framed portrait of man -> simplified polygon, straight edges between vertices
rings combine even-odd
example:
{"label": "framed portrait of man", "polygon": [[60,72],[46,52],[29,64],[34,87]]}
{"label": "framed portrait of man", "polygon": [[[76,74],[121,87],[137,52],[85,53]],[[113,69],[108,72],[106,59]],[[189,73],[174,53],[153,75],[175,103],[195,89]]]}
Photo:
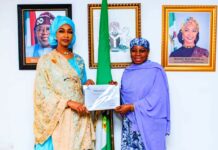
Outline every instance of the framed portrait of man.
{"label": "framed portrait of man", "polygon": [[162,64],[166,71],[215,71],[215,62],[216,40],[216,20],[217,6],[210,5],[202,6],[184,6],[164,5],[162,11],[163,9],[163,18],[162,57]]}
{"label": "framed portrait of man", "polygon": [[29,5],[25,4],[27,5],[19,5],[17,6],[18,14],[18,32],[19,48],[18,46],[19,52],[19,69],[22,70],[36,69],[36,65],[40,57],[48,53],[54,49],[49,45],[49,43],[48,38],[50,33],[49,30],[50,26],[57,15],[58,16],[67,16],[71,18],[72,16],[72,11],[71,4],[42,4],[44,5],[38,4],[33,4]]}

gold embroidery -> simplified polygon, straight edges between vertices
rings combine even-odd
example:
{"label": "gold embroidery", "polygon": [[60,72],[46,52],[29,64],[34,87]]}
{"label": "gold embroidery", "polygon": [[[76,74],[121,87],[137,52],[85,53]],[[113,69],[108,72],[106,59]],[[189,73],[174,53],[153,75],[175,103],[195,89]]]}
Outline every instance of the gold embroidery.
{"label": "gold embroidery", "polygon": [[51,59],[52,62],[56,64],[57,62],[57,60],[55,59]]}
{"label": "gold embroidery", "polygon": [[[41,143],[41,144],[51,136],[52,136],[54,146],[56,150],[69,150],[92,149],[94,136],[94,130],[90,128],[93,126],[90,116],[83,117],[79,117],[78,114],[71,110],[66,108],[67,102],[70,99],[82,103],[83,101],[82,89],[80,80],[75,70],[72,69],[70,65],[64,57],[60,54],[53,50],[51,53],[40,58],[37,67],[37,74],[35,82],[34,99],[34,126],[35,142],[36,144]],[[68,77],[71,80],[63,80]],[[52,61],[45,61],[50,60]]]}

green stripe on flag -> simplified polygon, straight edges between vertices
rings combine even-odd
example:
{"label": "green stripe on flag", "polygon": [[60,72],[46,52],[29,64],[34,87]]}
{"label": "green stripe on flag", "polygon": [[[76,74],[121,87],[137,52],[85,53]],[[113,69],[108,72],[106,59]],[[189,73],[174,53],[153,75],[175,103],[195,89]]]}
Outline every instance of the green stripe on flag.
{"label": "green stripe on flag", "polygon": [[109,33],[108,16],[108,11],[107,0],[102,0],[102,5],[101,9],[100,22],[99,39],[98,52],[98,59],[97,76],[97,84],[108,84],[112,79],[111,69],[110,58],[110,52],[109,37]]}
{"label": "green stripe on flag", "polygon": [[169,13],[169,27],[173,26],[174,24],[175,18],[175,14],[173,13]]}
{"label": "green stripe on flag", "polygon": [[105,147],[102,147],[102,150],[111,150],[111,136],[110,132],[111,134],[110,123],[110,118],[109,120],[110,116],[104,115],[103,116],[102,122],[103,126],[103,131],[107,132],[106,133],[106,143],[105,141],[106,145],[103,146]]}
{"label": "green stripe on flag", "polygon": [[[108,84],[112,79],[111,69],[110,56],[109,34],[108,15],[108,7],[107,0],[102,0],[101,10],[100,19],[99,39],[98,52],[98,56],[97,75],[97,84]],[[103,132],[102,136],[106,136],[107,137],[102,137],[102,140],[106,140],[101,142],[103,143],[102,148],[101,146],[102,150],[111,150],[111,135],[110,122],[110,118],[111,116],[106,114],[102,114],[103,122]]]}

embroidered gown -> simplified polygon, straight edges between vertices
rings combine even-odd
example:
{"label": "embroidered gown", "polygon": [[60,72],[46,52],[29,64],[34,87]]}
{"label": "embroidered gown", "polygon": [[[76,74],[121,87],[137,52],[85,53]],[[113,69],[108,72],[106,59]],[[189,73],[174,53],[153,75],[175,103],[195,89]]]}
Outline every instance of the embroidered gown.
{"label": "embroidered gown", "polygon": [[82,58],[78,55],[74,53],[74,57],[68,60],[55,50],[50,53],[41,57],[38,63],[37,68],[37,72],[35,84],[34,99],[34,110],[35,115],[34,122],[35,144],[35,150],[74,150],[89,149],[93,149],[93,142],[95,138],[92,122],[90,116],[84,117],[80,117],[77,113],[73,111],[69,108],[66,109],[66,104],[69,99],[79,102],[83,102],[83,97],[81,84],[84,84],[87,80],[84,62]]}

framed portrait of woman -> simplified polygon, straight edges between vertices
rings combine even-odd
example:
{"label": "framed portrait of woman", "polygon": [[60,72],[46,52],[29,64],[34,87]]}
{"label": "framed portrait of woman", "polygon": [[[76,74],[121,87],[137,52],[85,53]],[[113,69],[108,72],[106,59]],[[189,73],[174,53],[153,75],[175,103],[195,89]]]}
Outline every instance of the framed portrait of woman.
{"label": "framed portrait of woman", "polygon": [[217,10],[217,6],[213,5],[196,6],[184,5],[180,6],[170,5],[163,5],[162,10],[163,25],[162,32],[162,64],[166,71],[215,71],[216,57],[216,42]]}
{"label": "framed portrait of woman", "polygon": [[58,16],[67,16],[71,18],[72,16],[72,8],[71,4],[19,4],[18,6],[17,4],[18,18],[18,37],[19,43],[18,47],[19,53],[19,69],[22,70],[32,70],[36,69],[36,66],[39,58],[53,50],[53,48],[49,45],[48,38],[50,33],[49,30],[50,26],[57,15]]}

